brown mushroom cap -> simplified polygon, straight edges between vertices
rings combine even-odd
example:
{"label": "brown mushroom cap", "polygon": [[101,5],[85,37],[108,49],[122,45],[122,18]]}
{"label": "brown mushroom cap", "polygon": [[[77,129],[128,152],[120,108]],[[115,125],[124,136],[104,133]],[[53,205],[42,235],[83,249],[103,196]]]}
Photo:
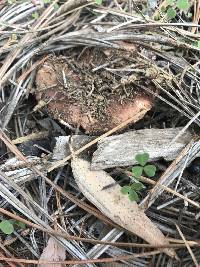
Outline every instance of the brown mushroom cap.
{"label": "brown mushroom cap", "polygon": [[[69,59],[62,57],[55,57],[48,59],[38,71],[36,77],[37,90],[36,91],[36,96],[38,100],[42,100],[48,103],[48,112],[56,119],[61,119],[71,125],[75,126],[79,125],[85,129],[86,133],[102,133],[118,125],[136,114],[142,109],[149,110],[152,106],[152,98],[134,88],[130,81],[124,83],[124,78],[104,69],[94,72],[92,71],[94,67],[103,64],[112,58],[116,58],[116,52],[105,53],[100,50],[101,62],[99,62],[99,53],[94,49],[89,51],[81,58],[73,57]],[[130,52],[118,54],[119,62],[114,68],[122,68],[130,56]],[[134,75],[133,79],[140,78]]]}

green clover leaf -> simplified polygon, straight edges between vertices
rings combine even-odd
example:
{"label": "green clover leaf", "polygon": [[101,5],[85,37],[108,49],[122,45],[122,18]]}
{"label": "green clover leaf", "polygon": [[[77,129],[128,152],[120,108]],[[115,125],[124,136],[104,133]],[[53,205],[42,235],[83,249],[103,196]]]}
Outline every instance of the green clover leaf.
{"label": "green clover leaf", "polygon": [[26,224],[22,222],[18,221],[15,221],[15,225],[19,227],[21,229],[25,229],[26,228]]}
{"label": "green clover leaf", "polygon": [[155,175],[156,171],[156,166],[152,165],[147,165],[144,167],[144,171],[148,177],[153,177]]}
{"label": "green clover leaf", "polygon": [[143,171],[143,167],[139,166],[134,166],[132,169],[132,173],[134,177],[139,178],[141,177]]}
{"label": "green clover leaf", "polygon": [[9,234],[13,233],[14,229],[13,224],[8,220],[3,220],[0,224],[0,228],[2,232],[9,235]]}
{"label": "green clover leaf", "polygon": [[128,194],[131,188],[130,186],[123,186],[121,189],[121,193],[125,195]]}
{"label": "green clover leaf", "polygon": [[137,154],[135,158],[138,163],[142,166],[145,166],[146,162],[147,163],[149,159],[149,154],[148,153],[144,153],[142,154]]}
{"label": "green clover leaf", "polygon": [[160,11],[164,13],[166,11],[166,7],[164,6],[162,6],[160,10],[162,10]]}
{"label": "green clover leaf", "polygon": [[123,186],[121,189],[121,193],[125,195],[128,194],[128,196],[131,202],[132,201],[138,201],[139,199],[139,197],[137,193],[132,187],[133,186]]}
{"label": "green clover leaf", "polygon": [[138,201],[139,200],[139,196],[138,196],[137,192],[136,192],[132,189],[131,189],[128,194],[128,196],[131,202],[132,201]]}
{"label": "green clover leaf", "polygon": [[101,5],[102,4],[102,0],[95,0],[95,2],[97,5]]}
{"label": "green clover leaf", "polygon": [[189,9],[190,5],[188,1],[189,0],[178,0],[176,4],[177,8],[181,9],[179,10],[187,11]]}
{"label": "green clover leaf", "polygon": [[56,2],[54,5],[54,9],[56,12],[59,8],[59,6]]}
{"label": "green clover leaf", "polygon": [[132,189],[135,191],[139,191],[143,189],[144,189],[144,185],[142,183],[138,182],[137,183],[133,183],[131,186],[131,190]]}
{"label": "green clover leaf", "polygon": [[171,7],[169,9],[168,7],[167,14],[168,18],[172,19],[176,17],[176,10]]}
{"label": "green clover leaf", "polygon": [[135,157],[135,158],[140,165],[141,166],[134,166],[132,169],[132,177],[129,177],[133,180],[132,181],[131,185],[126,185],[121,188],[121,193],[125,195],[128,195],[129,200],[132,201],[138,201],[139,199],[139,195],[141,190],[145,188],[145,187],[142,183],[138,181],[138,178],[140,178],[144,170],[145,174],[149,177],[153,177],[155,175],[156,171],[156,166],[148,164],[147,166],[146,164],[149,159],[149,155],[148,153],[144,153],[142,154],[137,154]]}
{"label": "green clover leaf", "polygon": [[39,16],[38,12],[34,12],[33,14],[32,12],[32,18],[37,19],[39,18]]}

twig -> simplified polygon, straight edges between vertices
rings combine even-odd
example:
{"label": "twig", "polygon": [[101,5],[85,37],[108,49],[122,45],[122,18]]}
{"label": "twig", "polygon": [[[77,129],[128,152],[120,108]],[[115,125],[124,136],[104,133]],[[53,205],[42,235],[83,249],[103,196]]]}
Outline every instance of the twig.
{"label": "twig", "polygon": [[36,260],[18,259],[14,258],[0,257],[0,261],[14,262],[16,263],[35,264],[39,264],[37,265],[44,264],[63,264],[67,265],[76,264],[82,265],[80,264],[94,263],[113,262],[125,260],[135,259],[137,258],[146,257],[158,254],[160,254],[160,252],[159,250],[155,250],[150,252],[138,253],[138,254],[122,256],[109,258],[95,259],[79,260],[73,259],[75,260],[59,261],[54,261],[40,260]]}
{"label": "twig", "polygon": [[199,267],[199,265],[196,259],[194,254],[193,253],[182,232],[177,224],[175,224],[178,231],[185,244],[186,248],[187,246],[188,252],[189,252],[196,267]]}
{"label": "twig", "polygon": [[18,82],[25,80],[25,79],[29,74],[30,73],[35,69],[46,61],[49,57],[50,56],[47,56],[45,57],[40,60],[36,62],[25,72],[18,78]]}
{"label": "twig", "polygon": [[47,137],[49,136],[49,131],[42,131],[44,132],[33,133],[26,136],[23,136],[13,140],[12,141],[13,144],[18,144],[26,142],[31,140],[35,140]]}
{"label": "twig", "polygon": [[200,115],[200,110],[189,122],[185,125],[175,138],[171,141],[170,145],[172,145],[183,133],[184,135],[184,133],[188,128]]}

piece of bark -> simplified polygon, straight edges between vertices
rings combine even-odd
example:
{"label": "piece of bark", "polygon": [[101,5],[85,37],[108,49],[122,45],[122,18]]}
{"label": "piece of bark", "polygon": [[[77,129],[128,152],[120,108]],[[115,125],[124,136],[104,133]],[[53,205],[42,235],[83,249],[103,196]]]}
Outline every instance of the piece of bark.
{"label": "piece of bark", "polygon": [[[66,252],[65,248],[58,243],[53,237],[50,237],[49,239],[46,247],[41,255],[40,260],[55,261],[64,261],[66,257]],[[63,267],[63,265],[58,263],[59,264],[38,264],[38,267]]]}
{"label": "piece of bark", "polygon": [[70,155],[72,152],[71,150],[75,151],[79,149],[81,147],[93,140],[95,137],[84,135],[75,135],[70,138],[70,136],[60,136],[55,138],[56,140],[56,144],[53,150],[53,155],[52,159],[55,160],[61,160],[66,157]]}
{"label": "piece of bark", "polygon": [[19,185],[21,185],[32,180],[37,178],[37,176],[30,168],[30,166],[35,166],[39,169],[41,170],[43,169],[43,165],[42,160],[38,157],[32,156],[28,156],[27,159],[29,163],[29,166],[25,163],[22,161],[17,159],[16,157],[8,159],[4,164],[0,165],[0,171],[4,172],[7,176],[11,178]]}
{"label": "piece of bark", "polygon": [[170,143],[177,135],[182,128],[169,128],[167,129],[146,129],[134,131],[127,132],[123,134],[113,136],[105,138],[98,143],[98,148],[93,155],[91,168],[94,170],[106,169],[107,168],[123,166],[128,166],[136,164],[135,156],[139,153],[148,152],[150,156],[149,161],[154,161],[163,158],[166,160],[173,160],[187,144],[191,141],[192,137],[189,131],[186,132],[171,145]]}
{"label": "piece of bark", "polygon": [[[136,202],[131,202],[128,198],[121,193],[121,189],[120,184],[106,190],[101,190],[106,186],[114,182],[114,179],[104,171],[91,171],[91,164],[87,161],[83,159],[78,158],[74,158],[71,163],[73,174],[76,182],[80,190],[87,199],[92,203],[104,214],[113,221],[122,227],[145,240],[149,243],[153,245],[167,245],[168,243],[161,231],[157,228],[139,207]],[[163,249],[164,252],[173,258],[175,256],[175,252],[170,249]]]}
{"label": "piece of bark", "polygon": [[70,136],[58,136],[60,137],[55,137],[56,141],[56,142],[55,146],[53,150],[53,154],[52,159],[55,160],[60,160],[64,158],[70,154],[69,145]]}

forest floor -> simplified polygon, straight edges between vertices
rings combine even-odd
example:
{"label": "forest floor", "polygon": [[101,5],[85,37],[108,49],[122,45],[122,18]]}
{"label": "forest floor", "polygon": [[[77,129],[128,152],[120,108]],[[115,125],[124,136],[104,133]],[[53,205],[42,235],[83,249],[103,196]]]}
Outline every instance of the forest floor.
{"label": "forest floor", "polygon": [[87,266],[117,266],[158,267],[199,266],[200,262],[200,143],[199,139],[200,113],[200,56],[200,36],[198,32],[200,15],[200,1],[192,0],[57,0],[0,0],[0,203],[0,266],[21,266],[60,267],[68,265]]}

